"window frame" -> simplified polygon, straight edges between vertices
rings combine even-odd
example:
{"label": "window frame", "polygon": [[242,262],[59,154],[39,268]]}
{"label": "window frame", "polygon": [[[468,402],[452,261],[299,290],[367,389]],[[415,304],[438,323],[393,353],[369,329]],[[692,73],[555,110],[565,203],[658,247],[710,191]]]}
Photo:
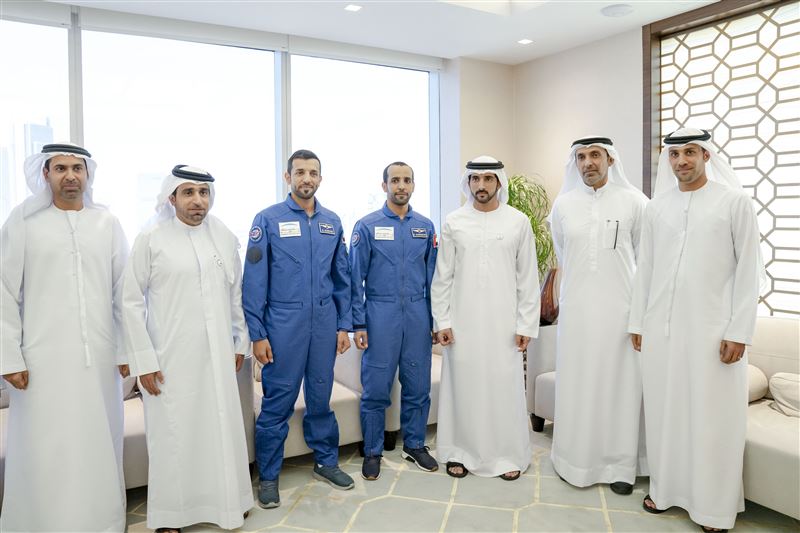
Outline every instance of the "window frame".
{"label": "window frame", "polygon": [[652,184],[658,165],[659,150],[661,145],[660,112],[660,46],[661,40],[676,34],[714,25],[721,21],[744,17],[768,7],[779,7],[797,0],[724,0],[642,26],[643,78],[643,185],[643,192],[650,198],[652,194]]}
{"label": "window frame", "polygon": [[46,2],[5,2],[0,19],[26,23],[67,27],[68,33],[70,142],[84,145],[83,82],[81,35],[82,30],[125,34],[262,50],[274,53],[275,156],[276,198],[283,198],[288,190],[282,178],[285,164],[291,153],[291,71],[290,55],[295,54],[391,67],[405,68],[427,72],[429,77],[429,120],[431,196],[430,212],[433,221],[438,226],[442,217],[440,196],[441,170],[440,163],[439,72],[444,69],[444,59],[435,57],[344,43],[234,27]]}

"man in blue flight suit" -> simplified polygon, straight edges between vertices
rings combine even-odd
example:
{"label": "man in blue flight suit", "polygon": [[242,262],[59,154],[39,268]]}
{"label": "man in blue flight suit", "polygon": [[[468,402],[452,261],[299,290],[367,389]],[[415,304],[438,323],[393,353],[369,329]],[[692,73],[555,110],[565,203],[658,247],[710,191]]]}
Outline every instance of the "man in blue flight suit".
{"label": "man in blue flight suit", "polygon": [[303,425],[305,439],[315,456],[314,477],[342,490],[351,489],[354,485],[352,478],[338,468],[338,425],[329,403],[332,388],[335,357],[350,348],[348,332],[351,328],[351,295],[349,267],[341,222],[336,214],[320,205],[313,197],[322,180],[320,159],[309,150],[297,150],[289,159],[284,179],[292,190],[287,199],[256,214],[250,233],[243,277],[243,307],[253,345],[254,356],[264,365],[262,372],[263,399],[255,430],[256,456],[260,475],[259,504],[263,509],[280,506],[278,482],[289,419],[303,381],[306,409]]}
{"label": "man in blue flight suit", "polygon": [[362,386],[361,417],[365,456],[362,468],[362,478],[373,481],[379,477],[382,452],[384,445],[385,410],[390,404],[390,392],[398,367],[401,386],[401,422],[404,442],[402,456],[425,471],[435,471],[439,467],[424,444],[427,420],[430,406],[432,326],[430,306],[430,287],[436,261],[436,238],[433,222],[412,210],[409,201],[415,187],[413,169],[404,162],[395,162],[385,168],[383,174],[383,189],[387,194],[387,201],[381,209],[366,216],[356,223],[351,240],[350,256],[354,339],[358,348],[365,350],[362,360],[361,375]]}

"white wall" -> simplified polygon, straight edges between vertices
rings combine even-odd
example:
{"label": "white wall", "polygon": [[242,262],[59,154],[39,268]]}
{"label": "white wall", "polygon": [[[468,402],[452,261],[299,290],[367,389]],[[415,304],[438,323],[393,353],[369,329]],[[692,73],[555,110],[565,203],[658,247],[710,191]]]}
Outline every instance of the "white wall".
{"label": "white wall", "polygon": [[514,165],[513,171],[530,175],[540,174],[552,199],[557,193],[561,184],[565,159],[574,140],[587,135],[600,135],[612,138],[623,162],[626,175],[633,185],[642,188],[642,65],[641,30],[637,29],[586,45],[519,65],[514,67]]}
{"label": "white wall", "polygon": [[482,155],[490,155],[502,161],[509,170],[513,170],[514,150],[513,132],[514,100],[514,74],[511,66],[464,58],[446,61],[440,76],[441,97],[440,102],[441,121],[440,125],[441,187],[441,212],[443,221],[446,214],[462,205],[459,184],[465,163],[470,159]]}

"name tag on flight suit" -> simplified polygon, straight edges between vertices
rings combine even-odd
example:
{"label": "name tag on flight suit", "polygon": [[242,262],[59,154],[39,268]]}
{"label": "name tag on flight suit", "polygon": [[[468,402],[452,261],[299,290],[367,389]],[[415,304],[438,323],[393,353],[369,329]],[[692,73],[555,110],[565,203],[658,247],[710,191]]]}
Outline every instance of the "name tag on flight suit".
{"label": "name tag on flight suit", "polygon": [[417,238],[426,239],[428,238],[427,229],[425,228],[411,228],[412,239],[413,238]]}
{"label": "name tag on flight suit", "polygon": [[375,226],[375,240],[394,240],[394,227],[379,227]]}
{"label": "name tag on flight suit", "polygon": [[279,222],[279,234],[281,238],[290,237],[297,237],[301,236],[300,224],[299,221],[293,221],[289,222]]}
{"label": "name tag on flight suit", "polygon": [[319,225],[319,230],[320,234],[331,235],[335,235],[334,227],[333,224],[320,222]]}

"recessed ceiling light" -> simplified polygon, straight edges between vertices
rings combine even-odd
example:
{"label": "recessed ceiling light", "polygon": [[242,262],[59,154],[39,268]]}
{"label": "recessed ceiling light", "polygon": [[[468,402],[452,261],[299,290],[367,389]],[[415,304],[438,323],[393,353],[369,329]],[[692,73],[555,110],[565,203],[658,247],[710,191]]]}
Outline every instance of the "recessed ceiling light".
{"label": "recessed ceiling light", "polygon": [[529,39],[525,38],[527,39],[522,39],[518,41],[517,40],[518,44],[527,45],[532,43],[533,41]]}
{"label": "recessed ceiling light", "polygon": [[610,17],[623,17],[628,15],[633,12],[633,7],[629,4],[613,4],[605,7],[601,9],[601,13],[605,16]]}
{"label": "recessed ceiling light", "polygon": [[361,10],[363,6],[352,4],[348,4],[344,9],[351,12],[357,12]]}

